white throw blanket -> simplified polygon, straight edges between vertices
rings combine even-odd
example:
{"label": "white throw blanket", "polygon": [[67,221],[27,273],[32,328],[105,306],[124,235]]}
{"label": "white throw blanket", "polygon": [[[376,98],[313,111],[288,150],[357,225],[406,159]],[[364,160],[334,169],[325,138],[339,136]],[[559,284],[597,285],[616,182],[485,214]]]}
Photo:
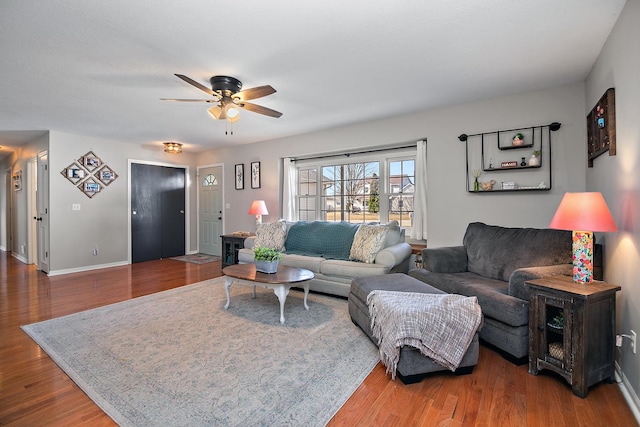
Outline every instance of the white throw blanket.
{"label": "white throw blanket", "polygon": [[417,348],[421,353],[448,369],[455,371],[461,362],[476,332],[482,324],[482,313],[476,297],[447,294],[431,294],[377,290],[371,292],[367,298],[373,335],[377,338],[381,360],[394,380],[401,347],[407,345]]}

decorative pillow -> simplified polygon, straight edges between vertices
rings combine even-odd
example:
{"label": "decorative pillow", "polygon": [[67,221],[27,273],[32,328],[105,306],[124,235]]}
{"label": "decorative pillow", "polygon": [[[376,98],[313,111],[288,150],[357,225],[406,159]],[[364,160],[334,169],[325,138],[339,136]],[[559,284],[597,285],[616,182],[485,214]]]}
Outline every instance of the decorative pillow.
{"label": "decorative pillow", "polygon": [[351,249],[349,259],[366,263],[373,263],[377,254],[382,249],[389,228],[388,225],[379,225],[361,224],[355,235]]}
{"label": "decorative pillow", "polygon": [[283,220],[279,220],[275,222],[260,224],[257,226],[256,237],[254,243],[254,247],[257,246],[266,247],[280,251],[284,251],[285,247],[284,245],[286,237],[286,222]]}

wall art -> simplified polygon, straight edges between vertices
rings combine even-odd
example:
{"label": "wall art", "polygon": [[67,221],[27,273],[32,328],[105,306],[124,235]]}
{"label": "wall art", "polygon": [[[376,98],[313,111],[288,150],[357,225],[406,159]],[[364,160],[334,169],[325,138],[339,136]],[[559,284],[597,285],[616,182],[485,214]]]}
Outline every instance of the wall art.
{"label": "wall art", "polygon": [[587,137],[588,167],[593,167],[593,160],[608,151],[610,156],[616,156],[616,129],[615,106],[615,88],[609,88],[594,107],[587,117]]}
{"label": "wall art", "polygon": [[236,190],[240,190],[244,189],[244,164],[236,164],[235,167],[235,188]]}
{"label": "wall art", "polygon": [[101,160],[93,151],[90,151],[74,161],[61,171],[61,175],[74,185],[89,198],[91,198],[100,192],[118,178],[118,174]]}
{"label": "wall art", "polygon": [[261,181],[260,172],[260,162],[252,162],[251,165],[251,188],[255,189],[260,188],[261,184],[260,179]]}

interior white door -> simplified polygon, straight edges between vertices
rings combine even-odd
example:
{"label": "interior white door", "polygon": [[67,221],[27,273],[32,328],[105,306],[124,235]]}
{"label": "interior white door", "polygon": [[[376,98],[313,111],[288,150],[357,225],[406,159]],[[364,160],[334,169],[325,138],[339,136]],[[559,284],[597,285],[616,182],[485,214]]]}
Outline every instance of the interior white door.
{"label": "interior white door", "polygon": [[207,167],[199,170],[199,253],[221,256],[221,239],[223,218],[222,213],[222,203],[223,175],[222,166]]}
{"label": "interior white door", "polygon": [[37,235],[38,257],[37,268],[43,272],[48,273],[50,268],[49,261],[49,218],[48,214],[49,208],[49,182],[48,159],[48,152],[44,151],[38,154],[37,161],[37,188],[36,193],[37,225]]}

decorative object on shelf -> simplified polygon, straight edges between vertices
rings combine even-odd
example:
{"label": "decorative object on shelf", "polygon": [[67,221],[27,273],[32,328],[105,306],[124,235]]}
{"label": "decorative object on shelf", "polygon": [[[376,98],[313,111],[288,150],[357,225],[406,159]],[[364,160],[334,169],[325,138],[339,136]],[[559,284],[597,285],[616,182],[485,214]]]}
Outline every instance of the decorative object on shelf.
{"label": "decorative object on shelf", "polygon": [[603,197],[600,192],[592,192],[572,193],[566,192],[550,224],[549,228],[568,230],[572,230],[573,268],[573,280],[577,283],[589,283],[593,281],[593,232],[608,232],[617,231],[617,227]]}
{"label": "decorative object on shelf", "polygon": [[254,255],[254,262],[256,267],[256,271],[270,274],[275,272],[276,274],[279,261],[282,257],[281,252],[267,247],[258,246],[253,249]]}
{"label": "decorative object on shelf", "polygon": [[594,107],[587,117],[587,137],[588,167],[593,167],[593,160],[607,151],[609,151],[609,156],[616,156],[616,129],[615,106],[615,88],[609,88]]}
{"label": "decorative object on shelf", "polygon": [[[480,163],[480,170],[484,172],[498,172],[506,175],[505,179],[495,181],[507,183],[501,188],[494,187],[494,191],[506,190],[511,192],[516,191],[549,191],[552,187],[551,151],[552,133],[562,128],[560,122],[553,122],[549,124],[470,134],[459,134],[458,139],[465,143],[466,173],[465,183],[467,192],[479,194],[485,193],[476,187],[470,164],[476,164],[479,157]],[[519,156],[504,152],[510,150],[523,150]],[[548,149],[546,157],[548,165],[542,163],[542,153]],[[519,174],[518,181],[522,181],[523,185],[514,185],[515,174]],[[532,149],[536,154],[529,157],[521,154],[530,154]],[[543,186],[534,184],[542,181],[548,183]],[[514,136],[517,140],[516,144],[522,145],[512,145]],[[518,158],[522,160],[513,160]]]}
{"label": "decorative object on shelf", "polygon": [[482,171],[478,169],[474,169],[473,171],[474,181],[474,190],[475,192],[479,191],[479,184],[478,179],[482,172]]}
{"label": "decorative object on shelf", "polygon": [[101,160],[93,151],[90,151],[75,161],[61,171],[61,175],[63,176],[73,184],[90,199],[97,194],[105,187],[109,185],[118,178],[118,174]]}
{"label": "decorative object on shelf", "polygon": [[481,186],[483,191],[491,191],[496,182],[495,180],[491,180],[489,181],[480,183]]}
{"label": "decorative object on shelf", "polygon": [[255,189],[260,188],[261,184],[260,167],[260,162],[252,162],[251,165],[251,188]]}
{"label": "decorative object on shelf", "polygon": [[244,189],[244,164],[236,164],[235,167],[235,188],[236,190],[240,190]]}
{"label": "decorative object on shelf", "polygon": [[524,145],[524,136],[522,133],[518,133],[512,137],[512,145],[515,146],[519,146]]}
{"label": "decorative object on shelf", "polygon": [[248,214],[255,215],[256,221],[256,225],[262,224],[262,215],[268,215],[268,211],[265,202],[262,200],[254,200],[252,203],[248,212]]}
{"label": "decorative object on shelf", "polygon": [[16,170],[18,171],[14,172],[12,176],[13,188],[16,191],[20,191],[22,188],[22,170]]}
{"label": "decorative object on shelf", "polygon": [[182,144],[177,142],[165,142],[163,143],[164,147],[164,151],[170,154],[178,154],[182,153]]}
{"label": "decorative object on shelf", "polygon": [[538,150],[534,150],[530,158],[529,159],[528,165],[531,166],[536,166],[534,167],[540,166],[540,156],[541,152]]}

